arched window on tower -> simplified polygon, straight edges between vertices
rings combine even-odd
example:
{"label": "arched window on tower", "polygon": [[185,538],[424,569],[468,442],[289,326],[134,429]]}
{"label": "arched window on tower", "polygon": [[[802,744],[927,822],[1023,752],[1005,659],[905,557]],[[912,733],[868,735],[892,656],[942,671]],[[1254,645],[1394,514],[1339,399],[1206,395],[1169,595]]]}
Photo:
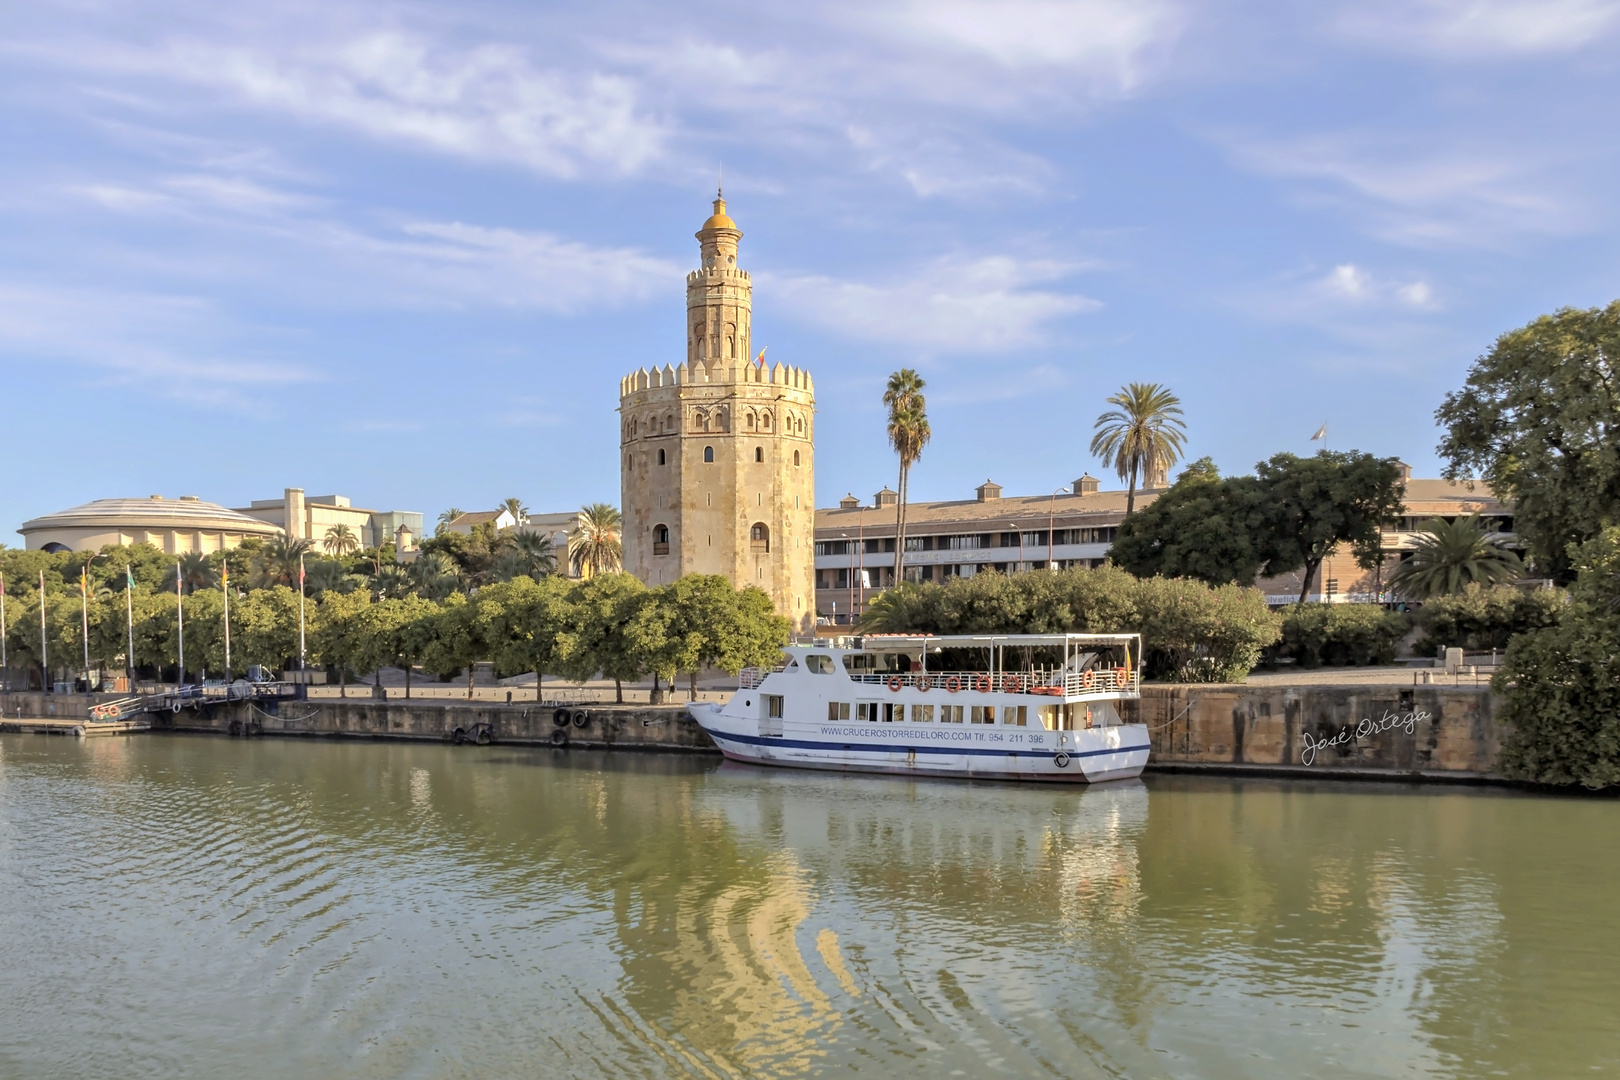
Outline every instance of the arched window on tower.
{"label": "arched window on tower", "polygon": [[771,412],[767,411],[761,414],[760,424],[762,430],[769,430],[772,425],[772,417]]}
{"label": "arched window on tower", "polygon": [[653,555],[667,555],[669,551],[669,542],[670,532],[668,527],[663,524],[657,524],[653,530]]}
{"label": "arched window on tower", "polygon": [[[658,465],[662,466],[666,464],[666,452],[663,448],[659,448],[657,455],[657,461]],[[795,452],[795,456],[797,457],[797,452]]]}
{"label": "arched window on tower", "polygon": [[763,463],[764,459],[763,447],[756,447],[755,458],[756,463]]}
{"label": "arched window on tower", "polygon": [[747,426],[750,431],[754,430],[756,425],[756,416],[751,410],[747,416]]}
{"label": "arched window on tower", "polygon": [[793,463],[795,467],[799,467],[801,463],[800,456],[800,450],[795,449],[793,453]]}
{"label": "arched window on tower", "polygon": [[767,525],[761,522],[757,522],[751,526],[749,535],[751,551],[762,553],[769,553],[770,548],[769,529]]}
{"label": "arched window on tower", "polygon": [[715,459],[714,456],[714,448],[711,446],[705,446],[703,453],[703,459],[705,463],[713,463]]}

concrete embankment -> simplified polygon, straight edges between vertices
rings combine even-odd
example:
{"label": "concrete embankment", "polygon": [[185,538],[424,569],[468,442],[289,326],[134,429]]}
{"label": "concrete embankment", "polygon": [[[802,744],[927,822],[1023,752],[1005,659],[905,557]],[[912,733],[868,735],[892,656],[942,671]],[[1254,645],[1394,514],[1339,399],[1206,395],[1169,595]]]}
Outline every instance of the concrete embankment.
{"label": "concrete embankment", "polygon": [[1153,749],[1150,768],[1171,771],[1241,772],[1280,775],[1475,781],[1491,779],[1503,730],[1497,715],[1499,702],[1486,687],[1162,685],[1145,686],[1135,718],[1150,726]]}
{"label": "concrete embankment", "polygon": [[[1485,687],[1329,685],[1147,685],[1140,703],[1126,715],[1151,727],[1151,770],[1399,780],[1490,780],[1503,731],[1496,715],[1499,703]],[[688,718],[683,705],[568,705],[566,725],[559,725],[553,706],[361,699],[280,702],[272,709],[239,702],[152,716],[154,730],[429,740],[487,740],[495,743],[717,752],[711,740]],[[85,717],[93,705],[113,695],[6,694],[5,710],[8,717]]]}

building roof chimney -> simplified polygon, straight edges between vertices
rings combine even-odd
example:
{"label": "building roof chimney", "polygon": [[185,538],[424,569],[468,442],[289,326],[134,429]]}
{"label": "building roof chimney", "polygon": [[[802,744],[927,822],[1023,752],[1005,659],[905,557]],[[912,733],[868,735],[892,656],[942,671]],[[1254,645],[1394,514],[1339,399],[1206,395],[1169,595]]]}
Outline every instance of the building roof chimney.
{"label": "building roof chimney", "polygon": [[1400,459],[1396,459],[1395,463],[1399,471],[1400,478],[1403,482],[1411,480],[1412,471],[1412,467]]}
{"label": "building roof chimney", "polygon": [[1073,489],[1074,493],[1081,496],[1095,494],[1100,490],[1100,482],[1097,478],[1087,473],[1074,482]]}
{"label": "building roof chimney", "polygon": [[886,487],[875,494],[875,504],[878,508],[893,506],[897,506],[899,497],[897,492]]}
{"label": "building roof chimney", "polygon": [[845,510],[859,508],[861,504],[859,499],[858,499],[851,492],[840,500],[839,507]]}
{"label": "building roof chimney", "polygon": [[1002,487],[988,478],[984,483],[975,489],[978,502],[986,502],[1001,499]]}

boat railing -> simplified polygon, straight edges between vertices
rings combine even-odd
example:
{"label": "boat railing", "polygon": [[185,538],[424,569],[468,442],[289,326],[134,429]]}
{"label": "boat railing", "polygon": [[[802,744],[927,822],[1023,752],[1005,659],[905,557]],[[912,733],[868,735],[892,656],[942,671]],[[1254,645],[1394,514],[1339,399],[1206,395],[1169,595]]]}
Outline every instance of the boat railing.
{"label": "boat railing", "polygon": [[885,687],[891,690],[910,687],[925,691],[942,690],[946,692],[1017,693],[1036,695],[1071,697],[1101,693],[1140,693],[1140,671],[1121,667],[1093,669],[1081,672],[1044,671],[1007,672],[963,671],[892,673],[859,673],[848,676],[854,682]]}
{"label": "boat railing", "polygon": [[758,687],[768,675],[786,670],[786,661],[768,668],[754,667],[744,668],[739,674],[739,689],[753,689]]}

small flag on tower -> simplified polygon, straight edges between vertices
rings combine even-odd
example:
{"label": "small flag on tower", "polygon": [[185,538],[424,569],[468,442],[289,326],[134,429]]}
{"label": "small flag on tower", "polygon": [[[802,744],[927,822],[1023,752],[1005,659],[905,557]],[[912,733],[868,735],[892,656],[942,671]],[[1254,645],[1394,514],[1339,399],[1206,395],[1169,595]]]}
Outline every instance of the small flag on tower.
{"label": "small flag on tower", "polygon": [[764,346],[760,351],[756,359],[756,366],[763,368],[763,360],[768,346]]}
{"label": "small flag on tower", "polygon": [[1311,437],[1311,441],[1325,440],[1327,433],[1327,425],[1324,423]]}

